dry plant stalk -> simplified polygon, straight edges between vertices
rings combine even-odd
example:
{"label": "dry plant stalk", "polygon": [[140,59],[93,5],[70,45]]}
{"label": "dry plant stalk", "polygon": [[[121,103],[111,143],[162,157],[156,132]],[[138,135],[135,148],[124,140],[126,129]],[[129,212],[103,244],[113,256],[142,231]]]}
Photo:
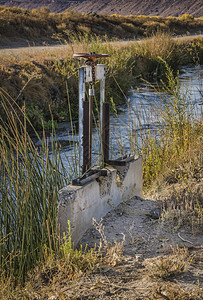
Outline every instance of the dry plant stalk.
{"label": "dry plant stalk", "polygon": [[104,232],[104,226],[102,223],[103,219],[101,219],[98,223],[93,217],[93,224],[96,230],[100,233],[101,237],[101,245],[103,242],[103,246],[105,250],[105,256],[104,260],[107,264],[111,266],[115,266],[119,263],[121,262],[122,257],[124,249],[125,236],[123,233],[123,240],[120,242],[114,241],[114,245],[110,245],[107,241],[107,239]]}

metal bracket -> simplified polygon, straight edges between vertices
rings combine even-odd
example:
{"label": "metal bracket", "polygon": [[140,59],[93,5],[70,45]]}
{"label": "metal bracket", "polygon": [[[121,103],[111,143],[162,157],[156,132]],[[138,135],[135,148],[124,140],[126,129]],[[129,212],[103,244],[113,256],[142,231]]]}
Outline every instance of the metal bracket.
{"label": "metal bracket", "polygon": [[[99,64],[95,66],[95,80],[99,81],[104,80],[105,80],[106,72],[106,66],[103,64]],[[81,68],[84,68],[84,82],[87,83],[91,83],[93,81],[92,70],[93,67],[90,65],[88,65]]]}
{"label": "metal bracket", "polygon": [[126,156],[119,158],[115,160],[110,160],[106,161],[107,166],[108,165],[119,166],[125,166],[130,162],[134,160],[134,156]]}

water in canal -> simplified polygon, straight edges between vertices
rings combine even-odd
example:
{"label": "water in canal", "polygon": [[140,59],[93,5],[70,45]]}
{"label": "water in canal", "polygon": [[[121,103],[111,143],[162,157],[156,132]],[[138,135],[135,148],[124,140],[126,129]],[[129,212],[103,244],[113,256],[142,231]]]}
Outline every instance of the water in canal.
{"label": "water in canal", "polygon": [[[116,108],[117,112],[112,112],[110,116],[110,158],[116,158],[125,154],[129,154],[140,148],[139,147],[139,140],[144,132],[150,129],[152,133],[153,131],[156,132],[160,125],[160,120],[161,116],[160,112],[163,104],[170,100],[171,96],[164,93],[160,93],[156,91],[156,85],[154,85],[143,83],[136,89],[130,90],[126,98],[126,103]],[[193,106],[195,113],[198,117],[202,117],[203,89],[203,66],[199,66],[197,67],[185,67],[179,76],[180,90],[182,97],[188,99],[188,103]],[[64,165],[68,170],[73,165],[75,165],[75,157],[78,156],[78,133],[75,133],[73,137],[70,123],[59,124],[59,127],[56,132],[58,142],[61,144],[62,151],[61,154]],[[94,126],[93,131],[93,160],[92,165],[97,165],[100,158],[98,154],[99,150],[99,145],[100,135],[98,126],[99,122],[97,121]],[[137,142],[136,148],[134,143],[135,139]]]}

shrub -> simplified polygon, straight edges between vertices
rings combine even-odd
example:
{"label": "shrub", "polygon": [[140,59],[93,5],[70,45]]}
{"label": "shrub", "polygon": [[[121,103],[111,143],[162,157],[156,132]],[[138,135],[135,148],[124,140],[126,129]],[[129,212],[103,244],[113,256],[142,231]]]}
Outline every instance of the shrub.
{"label": "shrub", "polygon": [[179,20],[190,21],[194,20],[194,17],[193,16],[188,14],[186,14],[182,15],[179,19]]}

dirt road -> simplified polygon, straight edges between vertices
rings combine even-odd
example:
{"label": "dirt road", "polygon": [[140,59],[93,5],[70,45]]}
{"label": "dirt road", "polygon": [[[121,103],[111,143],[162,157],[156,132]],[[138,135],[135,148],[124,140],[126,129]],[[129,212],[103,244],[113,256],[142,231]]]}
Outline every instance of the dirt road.
{"label": "dirt road", "polygon": [[[73,50],[73,46],[77,46],[75,45],[67,44],[47,45],[41,46],[37,46],[29,45],[29,43],[27,47],[21,47],[20,45],[15,47],[0,48],[0,56],[11,56],[28,55],[32,55],[30,56],[36,55],[40,53],[46,54],[53,55],[57,52],[62,52],[66,51],[68,52]],[[124,46],[135,43],[136,42],[140,42],[140,40],[133,40],[129,41],[119,41],[111,42],[111,44],[115,45]],[[183,39],[190,40],[194,40],[194,35],[190,35],[192,36],[187,36],[175,37],[173,38],[179,40]],[[203,38],[203,35],[197,35],[195,37],[199,38]]]}

